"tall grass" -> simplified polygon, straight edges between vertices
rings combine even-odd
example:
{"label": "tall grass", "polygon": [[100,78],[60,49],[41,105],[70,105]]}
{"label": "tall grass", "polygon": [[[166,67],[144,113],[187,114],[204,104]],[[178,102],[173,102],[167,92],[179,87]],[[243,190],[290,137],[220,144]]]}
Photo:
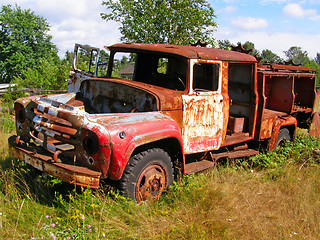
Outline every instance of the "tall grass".
{"label": "tall grass", "polygon": [[149,202],[138,205],[122,197],[105,185],[99,190],[82,189],[41,176],[37,171],[9,156],[7,142],[8,134],[0,133],[0,239],[291,239],[320,239],[320,167],[319,163],[320,141],[306,137],[297,139],[294,144],[270,153],[258,155],[249,159],[230,161],[226,163],[221,162],[218,167],[198,174],[179,178],[157,202]]}
{"label": "tall grass", "polygon": [[8,101],[4,101],[0,99],[0,131],[3,133],[10,133],[14,130],[15,126],[15,123],[13,113],[13,100]]}

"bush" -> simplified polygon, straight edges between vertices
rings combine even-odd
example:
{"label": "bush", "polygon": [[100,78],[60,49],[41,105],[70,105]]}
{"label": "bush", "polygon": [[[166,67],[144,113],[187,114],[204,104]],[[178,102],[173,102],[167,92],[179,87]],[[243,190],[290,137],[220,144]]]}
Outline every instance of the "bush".
{"label": "bush", "polygon": [[51,58],[47,59],[39,59],[39,65],[35,68],[28,68],[22,71],[22,76],[16,77],[15,82],[20,86],[28,88],[38,88],[44,90],[65,90],[67,87],[67,83],[68,75],[70,68],[69,64],[65,62]]}

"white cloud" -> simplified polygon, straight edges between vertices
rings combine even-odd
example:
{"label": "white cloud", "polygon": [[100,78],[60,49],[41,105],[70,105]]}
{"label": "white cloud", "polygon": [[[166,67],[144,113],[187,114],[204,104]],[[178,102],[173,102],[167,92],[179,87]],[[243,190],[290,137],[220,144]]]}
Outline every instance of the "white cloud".
{"label": "white cloud", "polygon": [[283,12],[286,15],[292,17],[302,18],[310,16],[315,16],[317,15],[317,11],[314,9],[303,9],[300,4],[294,3],[290,3],[292,4],[288,4],[284,7]]}
{"label": "white cloud", "polygon": [[228,28],[218,29],[218,30],[215,36],[218,39],[227,39],[234,44],[240,41],[240,42],[244,43],[249,40],[255,44],[255,48],[261,51],[265,49],[268,49],[279,55],[280,57],[285,58],[283,51],[287,51],[290,47],[295,46],[301,47],[303,50],[308,52],[310,58],[315,58],[317,53],[320,52],[319,46],[320,38],[320,34],[311,35],[309,34],[279,32],[271,33],[260,31],[262,32],[235,32]]}
{"label": "white cloud", "polygon": [[101,20],[100,22],[93,20],[86,20],[82,19],[72,18],[73,19],[68,19],[58,24],[54,24],[51,28],[50,34],[53,36],[53,41],[59,49],[59,53],[60,57],[63,57],[64,53],[73,49],[74,43],[87,44],[97,47],[104,48],[102,47],[106,45],[110,45],[114,43],[119,42],[120,34],[118,30],[119,25],[115,23],[111,22],[107,23],[106,21]]}
{"label": "white cloud", "polygon": [[227,14],[229,14],[235,12],[237,9],[237,7],[235,6],[228,6],[224,8],[219,11]]}
{"label": "white cloud", "polygon": [[100,12],[106,12],[106,8],[101,5],[101,0],[56,0],[52,1],[36,0],[10,0],[1,0],[1,5],[9,4],[14,5],[17,3],[17,5],[24,9],[30,9],[35,12],[35,14],[42,16],[47,19],[47,20],[51,26],[49,34],[53,36],[52,42],[56,45],[59,50],[59,56],[62,58],[67,50],[72,51],[75,43],[88,44],[93,46],[102,48],[106,45],[110,45],[120,41],[119,24],[112,22],[107,22],[100,17]]}
{"label": "white cloud", "polygon": [[246,30],[255,30],[264,28],[268,26],[268,22],[264,19],[260,18],[244,17],[238,17],[238,18],[232,21],[231,24],[235,27]]}

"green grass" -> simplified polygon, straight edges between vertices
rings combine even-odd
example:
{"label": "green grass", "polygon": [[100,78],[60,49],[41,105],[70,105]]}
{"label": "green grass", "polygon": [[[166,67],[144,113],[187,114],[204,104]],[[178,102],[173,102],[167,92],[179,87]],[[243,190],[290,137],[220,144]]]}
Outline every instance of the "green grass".
{"label": "green grass", "polygon": [[138,205],[120,195],[112,188],[104,185],[98,190],[84,189],[67,184],[50,177],[42,176],[39,172],[9,155],[7,139],[12,131],[13,118],[9,115],[1,118],[9,120],[5,128],[1,123],[0,138],[0,239],[292,239],[320,239],[320,140],[310,138],[305,136],[296,138],[295,143],[275,151],[245,159],[220,162],[216,168],[190,176],[180,177],[158,201],[145,203]]}
{"label": "green grass", "polygon": [[15,124],[13,112],[13,100],[9,101],[1,102],[1,98],[0,100],[0,131],[3,133],[8,133],[12,132],[15,128]]}
{"label": "green grass", "polygon": [[159,201],[146,203],[138,205],[118,195],[113,189],[106,186],[98,191],[83,189],[48,178],[41,177],[37,171],[9,156],[7,152],[6,134],[2,134],[0,153],[1,174],[0,179],[0,239],[7,239],[84,239],[286,239],[290,238],[305,239],[320,239],[320,172],[319,157],[320,141],[306,137],[298,138],[294,144],[270,153],[258,155],[248,159],[220,163],[217,168],[191,176],[184,176],[178,179],[162,197]]}

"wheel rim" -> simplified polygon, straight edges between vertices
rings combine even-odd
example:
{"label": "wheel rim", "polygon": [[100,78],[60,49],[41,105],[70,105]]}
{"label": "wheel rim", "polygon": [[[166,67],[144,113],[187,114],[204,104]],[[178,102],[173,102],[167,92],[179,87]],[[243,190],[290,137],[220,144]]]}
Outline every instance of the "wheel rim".
{"label": "wheel rim", "polygon": [[143,170],[139,176],[136,187],[135,194],[137,202],[149,200],[157,200],[165,189],[167,180],[166,177],[166,173],[164,168],[158,164],[151,164],[144,168]]}

